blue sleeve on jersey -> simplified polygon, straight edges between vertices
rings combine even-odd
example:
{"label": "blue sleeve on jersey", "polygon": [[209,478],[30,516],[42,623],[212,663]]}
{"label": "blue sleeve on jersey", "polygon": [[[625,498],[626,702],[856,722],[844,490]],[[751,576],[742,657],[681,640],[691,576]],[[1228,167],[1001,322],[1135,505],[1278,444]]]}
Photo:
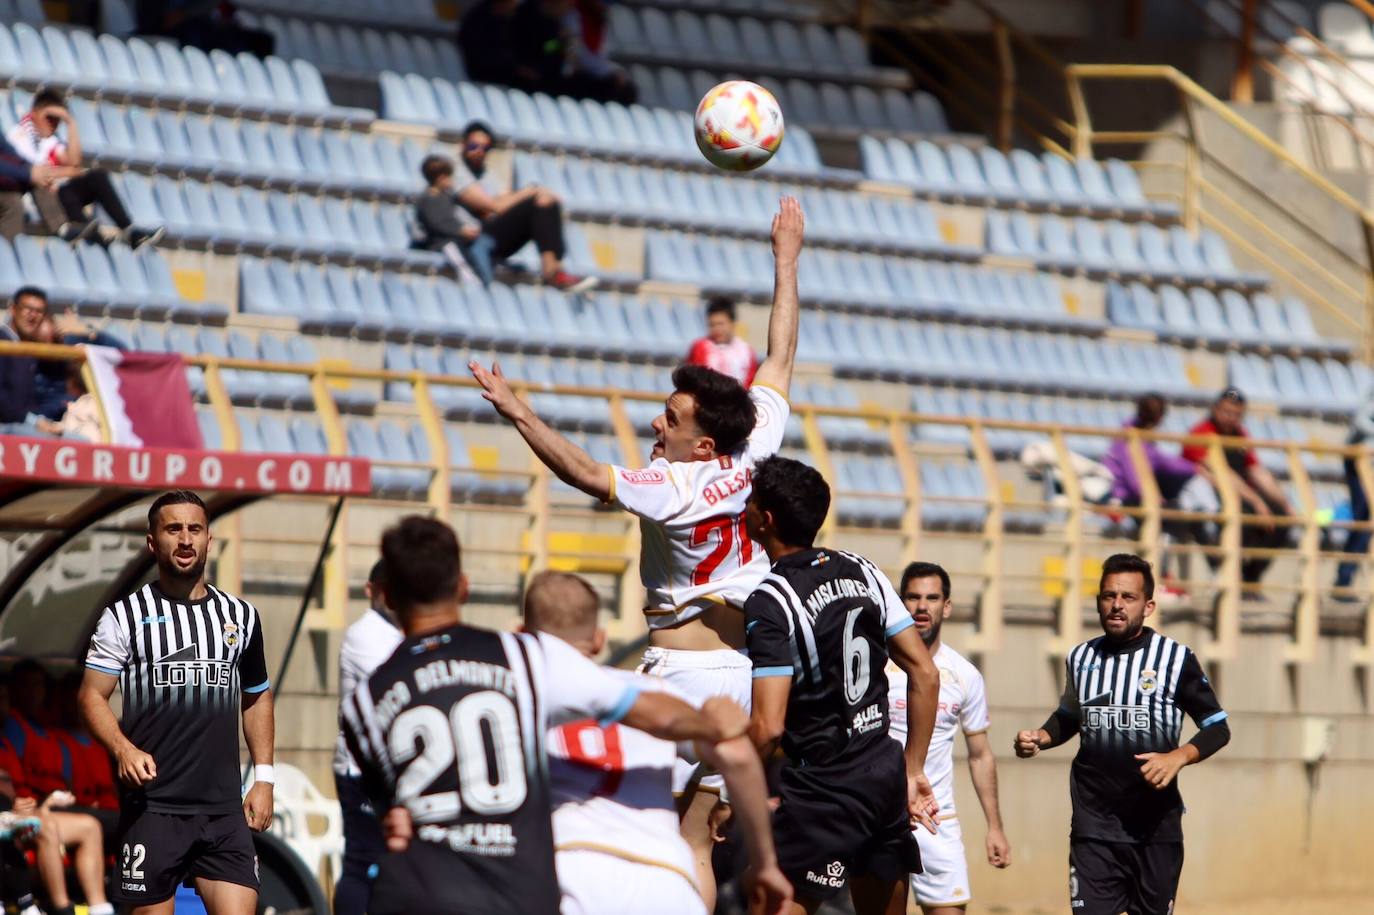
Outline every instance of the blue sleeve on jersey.
{"label": "blue sleeve on jersey", "polygon": [[253,694],[255,694],[263,692],[270,688],[270,680],[266,680],[255,686],[243,688],[243,692]]}
{"label": "blue sleeve on jersey", "polygon": [[889,626],[885,631],[885,638],[889,639],[913,625],[915,625],[915,618],[907,615],[905,618]]}
{"label": "blue sleeve on jersey", "polygon": [[3,733],[19,757],[23,757],[26,744],[26,734],[24,730],[12,716],[4,722]]}
{"label": "blue sleeve on jersey", "polygon": [[122,672],[121,671],[106,667],[89,662],[87,662],[85,667],[114,676],[120,676]]}
{"label": "blue sleeve on jersey", "polygon": [[794,672],[794,668],[790,666],[771,666],[757,668],[753,670],[752,675],[754,679],[778,676],[793,676]]}
{"label": "blue sleeve on jersey", "polygon": [[609,713],[598,720],[600,726],[605,727],[615,724],[622,720],[634,704],[640,691],[638,686],[630,684]]}
{"label": "blue sleeve on jersey", "polygon": [[1223,721],[1229,717],[1227,712],[1223,710],[1210,715],[1199,723],[1199,728],[1205,728]]}

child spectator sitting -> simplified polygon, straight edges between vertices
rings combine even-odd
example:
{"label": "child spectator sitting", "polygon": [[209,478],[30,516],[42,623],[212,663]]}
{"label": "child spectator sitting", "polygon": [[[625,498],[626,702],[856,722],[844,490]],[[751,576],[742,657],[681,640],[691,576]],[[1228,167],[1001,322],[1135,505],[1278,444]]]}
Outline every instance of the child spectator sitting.
{"label": "child spectator sitting", "polygon": [[42,416],[35,421],[40,431],[64,438],[99,443],[103,439],[100,418],[100,407],[94,396],[87,390],[82,371],[82,363],[72,362],[66,364],[66,393],[69,398],[60,421],[54,421]]}

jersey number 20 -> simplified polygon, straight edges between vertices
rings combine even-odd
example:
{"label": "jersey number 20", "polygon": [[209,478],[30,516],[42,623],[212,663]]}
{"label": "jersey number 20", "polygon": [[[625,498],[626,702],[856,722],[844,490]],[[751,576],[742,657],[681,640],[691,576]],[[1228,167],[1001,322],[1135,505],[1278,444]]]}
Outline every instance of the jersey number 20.
{"label": "jersey number 20", "polygon": [[[507,814],[519,808],[527,796],[525,762],[517,713],[513,702],[502,693],[489,690],[471,693],[453,705],[448,716],[434,706],[416,706],[399,715],[390,730],[389,749],[397,767],[406,766],[395,787],[398,801],[406,805],[417,822],[441,822],[455,818],[465,807],[480,815]],[[456,761],[460,791],[424,793]],[[423,750],[417,750],[417,741],[423,743]]]}

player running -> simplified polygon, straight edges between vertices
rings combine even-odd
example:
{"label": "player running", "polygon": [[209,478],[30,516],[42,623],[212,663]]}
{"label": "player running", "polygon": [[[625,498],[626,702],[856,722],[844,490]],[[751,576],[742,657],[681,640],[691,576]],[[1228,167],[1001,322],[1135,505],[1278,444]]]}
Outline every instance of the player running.
{"label": "player running", "polygon": [[[934,833],[937,805],[923,768],[935,718],[939,678],[928,652],[887,578],[868,561],[854,554],[811,546],[829,509],[830,489],[817,471],[797,461],[774,456],[758,464],[745,516],[750,535],[763,545],[773,568],[745,605],[749,655],[754,667],[751,737],[766,759],[780,747],[786,756],[773,825],[780,866],[797,893],[792,911],[811,913],[848,884],[856,915],[904,914],[909,874],[921,870],[920,857],[911,829],[919,821]],[[906,705],[912,719],[904,752],[888,736],[888,684],[885,669],[889,656],[907,674]]]}
{"label": "player running", "polygon": [[[385,810],[388,848],[372,888],[369,913],[513,913],[551,915],[558,912],[560,892],[555,874],[546,744],[549,727],[591,718],[606,726],[620,722],[662,739],[719,743],[740,737],[748,726],[738,708],[721,699],[708,700],[699,711],[668,693],[645,691],[589,661],[576,650],[554,636],[504,633],[463,626],[459,611],[467,592],[456,536],[447,524],[413,515],[386,532],[382,538],[383,586],[387,605],[399,618],[406,637],[394,654],[360,685],[343,709],[346,738],[376,808]],[[753,875],[778,906],[787,898],[785,879],[765,860]],[[643,911],[648,900],[625,900],[625,906]]]}
{"label": "player running", "polygon": [[[956,733],[962,729],[968,749],[970,775],[988,825],[985,845],[988,864],[1001,869],[1010,865],[1010,846],[1004,834],[998,801],[996,762],[987,736],[989,717],[983,678],[978,669],[942,640],[939,633],[952,608],[949,574],[939,564],[913,561],[904,569],[898,591],[932,657],[940,678],[938,711],[924,769],[939,804],[940,830],[934,835],[915,830],[924,872],[912,875],[912,892],[924,915],[959,915],[971,900],[967,866],[953,792],[953,750]],[[905,672],[888,664],[891,737],[904,743],[907,729]]]}
{"label": "player running", "polygon": [[[512,422],[538,457],[563,481],[600,500],[616,503],[641,518],[642,545],[639,571],[649,599],[645,611],[650,632],[641,670],[670,680],[681,692],[697,701],[721,694],[749,708],[749,660],[738,651],[744,647],[742,605],[769,568],[764,551],[747,536],[742,518],[754,464],[780,449],[789,413],[787,398],[794,365],[798,326],[797,266],[804,235],[804,218],[798,201],[784,196],[772,225],[775,283],[766,357],[748,391],[733,379],[699,366],[680,366],[673,374],[674,390],[653,425],[656,440],[648,467],[636,470],[600,463],[547,425],[511,391],[497,365],[489,371],[474,362],[469,367],[497,412]],[[720,784],[719,776],[707,775],[685,803],[682,829],[695,854],[708,910],[714,905],[709,818]],[[674,777],[674,792],[687,792],[696,765],[681,760]]]}
{"label": "player running", "polygon": [[[114,757],[122,784],[116,860],[119,873],[110,897],[141,915],[171,915],[177,887],[191,877],[210,915],[253,915],[258,904],[258,863],[250,830],[262,831],[272,823],[274,713],[259,614],[251,604],[204,581],[210,535],[205,505],[195,493],[179,490],[161,494],[149,508],[147,546],[156,558],[159,579],[104,610],[90,644],[78,702],[91,735]],[[236,729],[241,707],[244,735],[257,780],[242,799]],[[117,684],[122,692],[123,719],[117,722],[108,702]]]}
{"label": "player running", "polygon": [[[1193,651],[1143,625],[1154,611],[1154,577],[1149,563],[1134,554],[1114,554],[1103,563],[1097,610],[1105,634],[1072,648],[1066,660],[1066,685],[1059,707],[1038,730],[1020,730],[1013,745],[1017,756],[1028,759],[1079,734],[1081,742],[1069,776],[1072,808],[1069,867],[1071,908],[1075,915],[1172,915],[1183,862],[1181,818],[1184,807],[1175,779],[1182,767],[1205,760],[1230,742],[1228,719]],[[1185,711],[1200,729],[1187,744],[1178,745]]]}
{"label": "player running", "polygon": [[[704,915],[691,849],[680,835],[672,791],[672,771],[680,749],[674,744],[617,723],[604,727],[590,718],[554,727],[549,734],[550,772],[557,871],[563,895],[561,915],[639,915],[651,899],[655,915]],[[746,735],[717,744],[698,741],[693,751],[724,776],[736,815],[743,824],[751,861],[767,863],[765,890],[773,896],[766,907],[777,911],[792,893],[776,866],[762,766]],[[543,572],[533,578],[525,596],[524,631],[554,635],[593,659],[605,645],[605,631],[597,626],[597,594],[582,578],[563,572]],[[621,679],[642,689],[674,693],[665,680],[606,668]]]}

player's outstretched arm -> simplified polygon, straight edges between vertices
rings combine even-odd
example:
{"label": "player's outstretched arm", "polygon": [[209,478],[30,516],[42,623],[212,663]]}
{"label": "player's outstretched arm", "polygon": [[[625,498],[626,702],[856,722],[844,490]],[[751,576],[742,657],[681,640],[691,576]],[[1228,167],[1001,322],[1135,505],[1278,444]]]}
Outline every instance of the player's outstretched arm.
{"label": "player's outstretched arm", "polygon": [[[743,735],[719,742],[697,741],[695,745],[698,758],[722,775],[728,789],[732,813],[743,829],[750,865],[745,874],[745,894],[751,905],[750,912],[779,913],[785,911],[792,897],[792,887],[778,868],[771,830],[767,785],[760,759],[750,740]],[[725,697],[714,697],[702,705],[701,714],[717,719],[721,731],[737,731],[748,726],[749,718],[738,704]]]}
{"label": "player's outstretched arm", "polygon": [[908,725],[905,751],[909,788],[909,804],[914,823],[919,821],[930,833],[935,833],[938,820],[938,803],[923,769],[938,709],[939,674],[926,646],[912,625],[887,637],[887,645],[890,657],[907,676]]}
{"label": "player's outstretched arm", "polygon": [[622,719],[624,724],[664,740],[677,742],[702,740],[716,743],[745,735],[749,721],[742,717],[737,721],[724,716],[707,714],[675,696],[662,692],[641,691],[635,697],[633,703]]}
{"label": "player's outstretched arm", "polygon": [[775,261],[775,288],[769,324],[767,356],[754,375],[754,383],[774,388],[787,397],[790,388],[797,346],[799,314],[798,263],[804,236],[804,217],[799,201],[787,195],[781,199],[779,211],[774,218],[772,226],[772,243]]}
{"label": "player's outstretched arm", "polygon": [[526,403],[516,396],[509,386],[497,363],[489,370],[474,361],[469,363],[469,369],[484,391],[483,397],[492,404],[498,413],[513,424],[537,456],[560,480],[601,501],[607,501],[611,495],[610,468],[594,459],[578,446],[543,422]]}
{"label": "player's outstretched arm", "polygon": [[126,784],[135,787],[146,784],[157,777],[156,764],[152,757],[132,744],[122,732],[110,706],[109,701],[118,682],[116,676],[87,668],[78,693],[78,703],[82,719],[93,736],[116,761],[118,777]]}

